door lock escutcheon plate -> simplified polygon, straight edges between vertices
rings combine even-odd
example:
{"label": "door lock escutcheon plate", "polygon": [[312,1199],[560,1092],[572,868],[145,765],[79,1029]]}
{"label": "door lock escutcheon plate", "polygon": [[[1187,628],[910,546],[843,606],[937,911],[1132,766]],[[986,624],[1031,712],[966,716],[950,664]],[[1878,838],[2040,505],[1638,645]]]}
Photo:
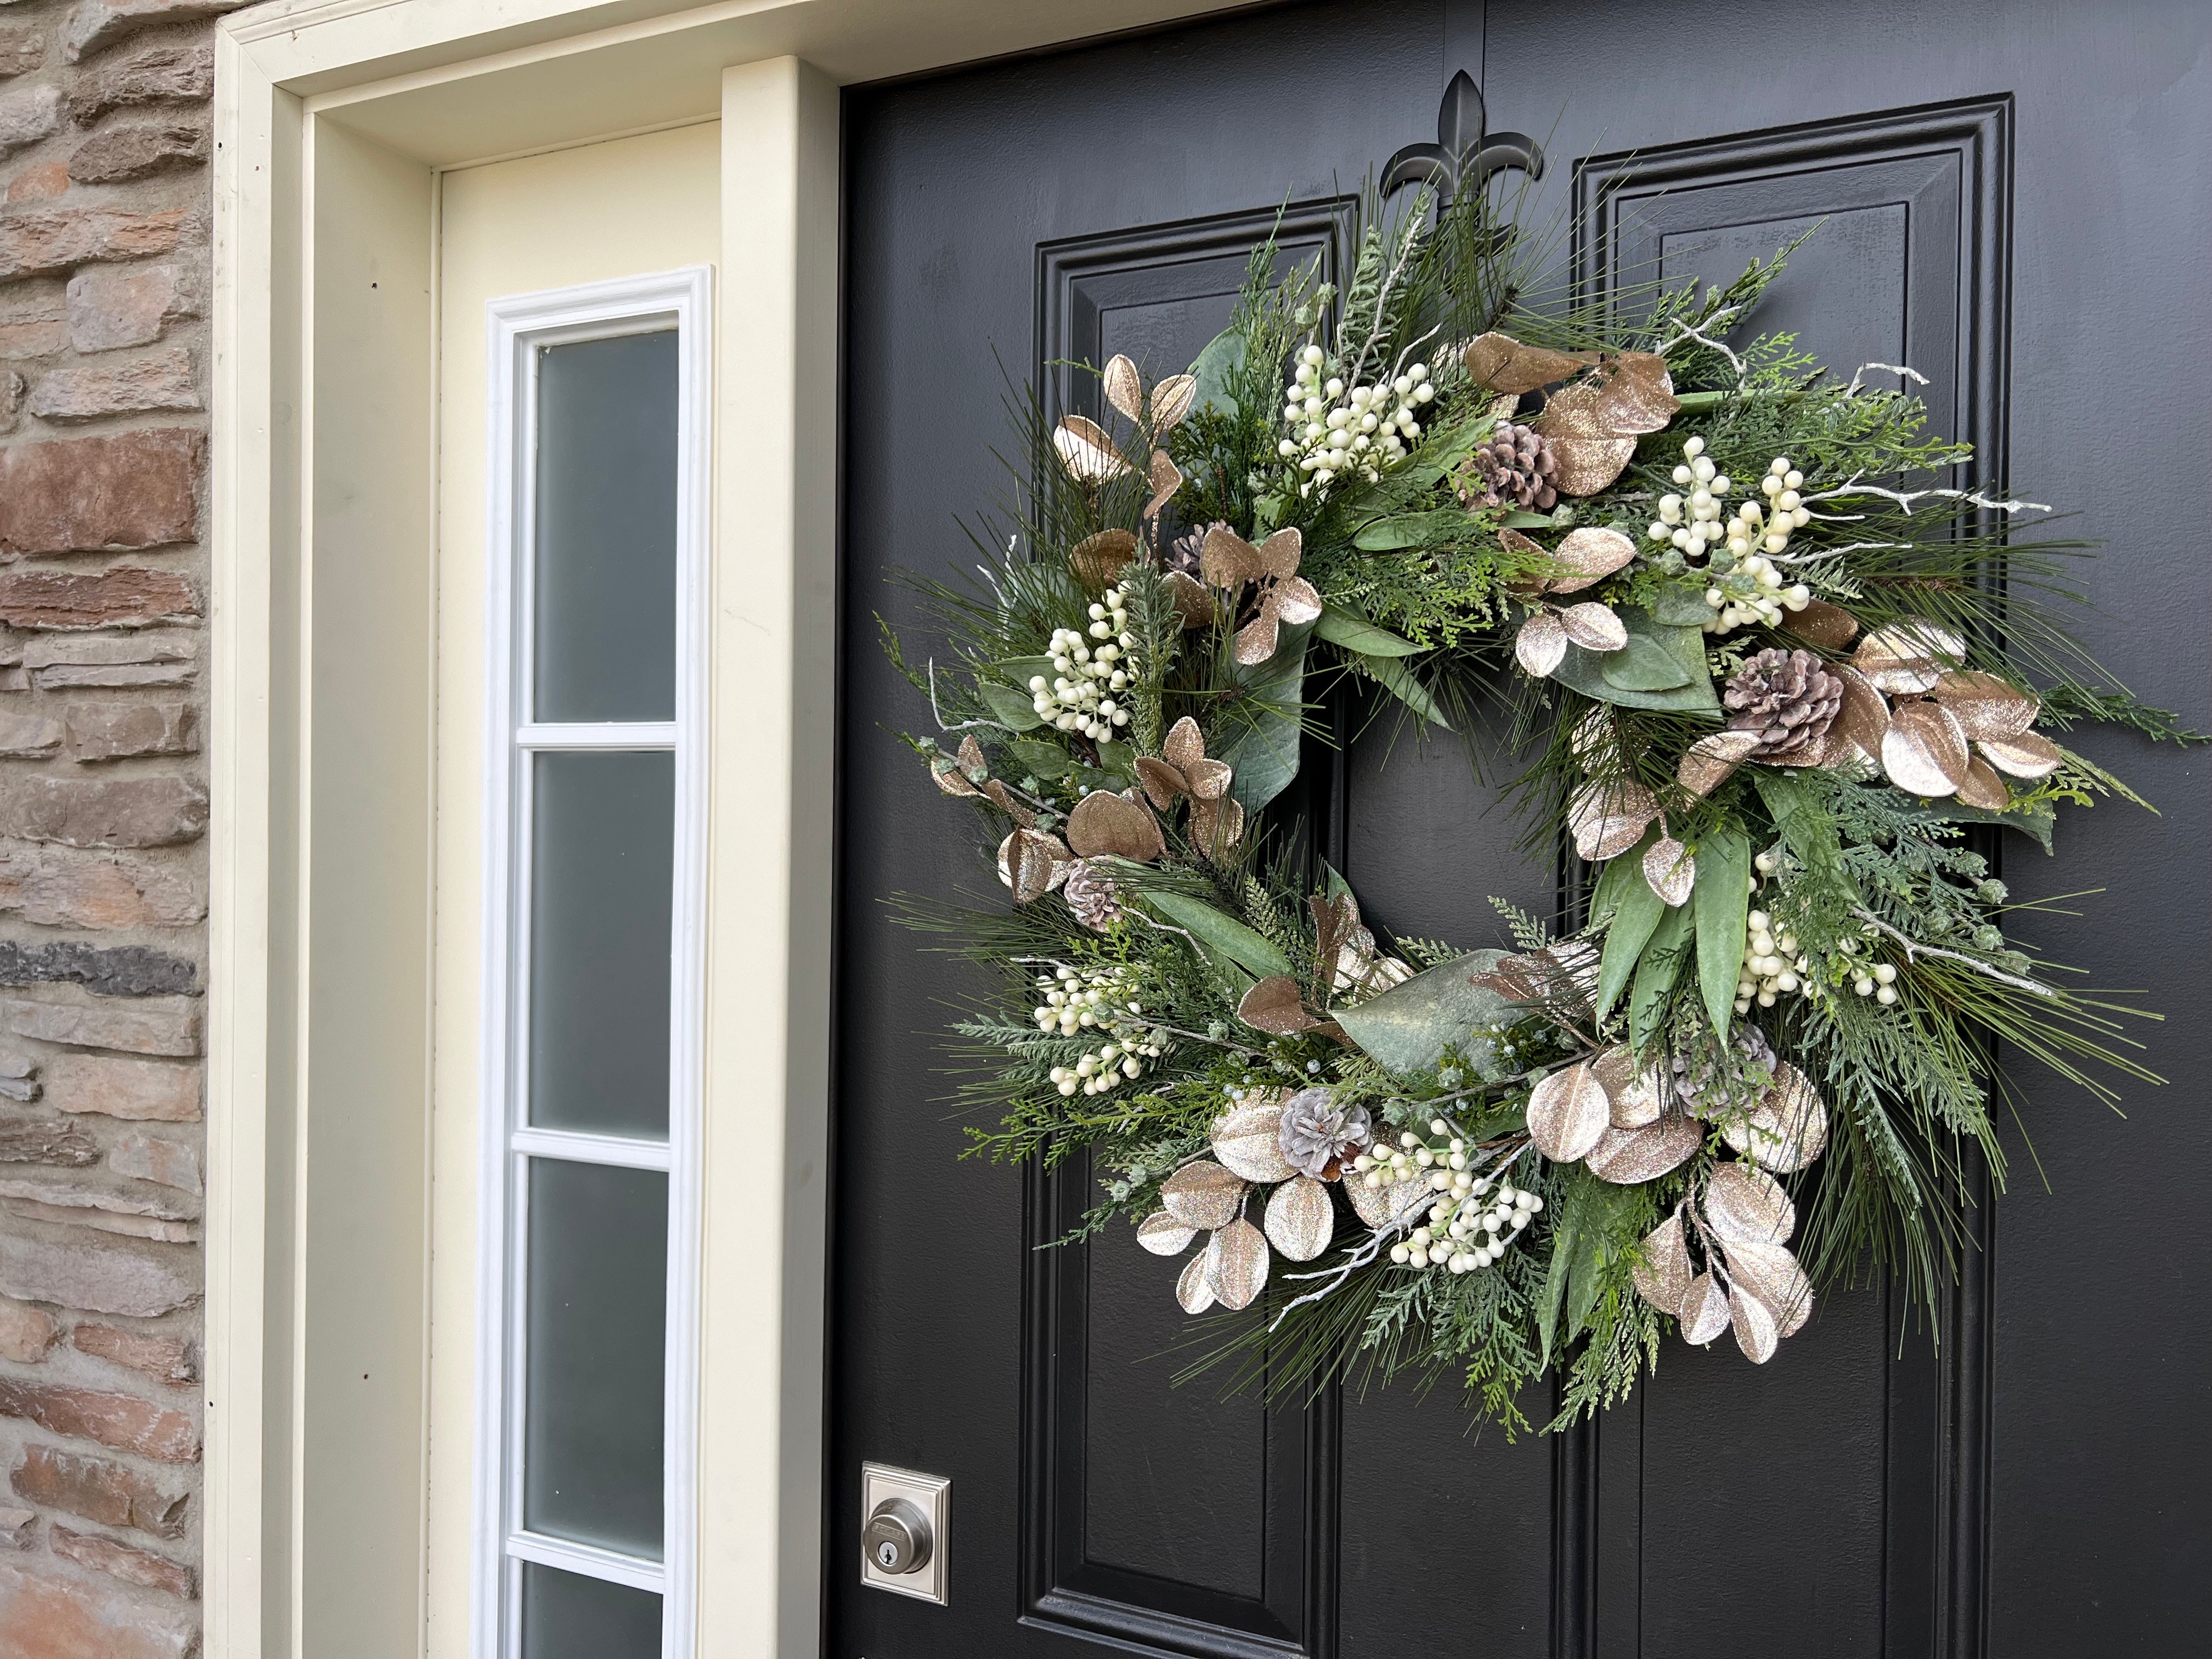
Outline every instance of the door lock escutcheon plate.
{"label": "door lock escutcheon plate", "polygon": [[950,1480],[871,1462],[863,1464],[860,1522],[862,1585],[944,1605],[947,1604]]}

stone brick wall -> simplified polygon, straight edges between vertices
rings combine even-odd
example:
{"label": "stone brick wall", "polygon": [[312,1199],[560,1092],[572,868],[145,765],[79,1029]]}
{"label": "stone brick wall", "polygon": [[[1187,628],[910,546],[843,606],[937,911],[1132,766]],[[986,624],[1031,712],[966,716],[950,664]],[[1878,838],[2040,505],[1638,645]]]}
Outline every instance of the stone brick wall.
{"label": "stone brick wall", "polygon": [[27,1659],[185,1659],[198,1646],[199,1376],[206,790],[200,735],[205,691],[205,428],[212,19],[240,0],[0,0],[0,1653]]}

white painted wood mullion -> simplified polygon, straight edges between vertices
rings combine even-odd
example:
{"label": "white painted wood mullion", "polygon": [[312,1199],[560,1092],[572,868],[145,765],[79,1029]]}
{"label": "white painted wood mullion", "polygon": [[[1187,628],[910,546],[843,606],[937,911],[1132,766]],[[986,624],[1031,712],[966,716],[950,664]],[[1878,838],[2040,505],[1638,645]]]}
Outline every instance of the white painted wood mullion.
{"label": "white painted wood mullion", "polygon": [[[678,722],[598,722],[594,723],[530,723],[518,727],[514,739],[517,748],[526,751],[625,750],[674,750],[679,744]],[[683,597],[679,586],[678,603]]]}
{"label": "white painted wood mullion", "polygon": [[584,1133],[519,1127],[510,1133],[510,1148],[514,1153],[529,1157],[605,1166],[667,1172],[672,1167],[672,1149],[668,1143]]}
{"label": "white painted wood mullion", "polygon": [[666,1574],[664,1565],[537,1534],[520,1532],[509,1534],[504,1548],[510,1558],[642,1590],[663,1593]]}
{"label": "white painted wood mullion", "polygon": [[[521,1560],[660,1593],[664,1659],[689,1659],[695,1647],[696,1483],[704,1027],[707,570],[711,526],[711,272],[699,268],[492,301],[488,307],[490,501],[483,1018],[478,1256],[479,1335],[475,1520],[474,1659],[515,1659]],[[678,334],[677,719],[665,722],[532,723],[530,716],[536,385],[540,347],[669,328]],[[667,1143],[532,1127],[526,1121],[530,830],[533,756],[536,752],[669,750],[675,759],[670,1131]],[[652,1564],[531,1534],[522,1525],[528,1167],[532,1157],[664,1171],[669,1175],[664,1564]]]}

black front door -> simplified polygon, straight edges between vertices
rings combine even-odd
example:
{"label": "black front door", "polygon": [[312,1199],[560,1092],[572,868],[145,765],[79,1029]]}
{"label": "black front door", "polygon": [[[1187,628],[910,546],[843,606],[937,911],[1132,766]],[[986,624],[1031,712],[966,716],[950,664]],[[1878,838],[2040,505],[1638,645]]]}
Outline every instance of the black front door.
{"label": "black front door", "polygon": [[[1727,274],[1815,224],[1760,316],[1831,362],[1912,364],[1941,424],[1981,446],[1984,476],[2085,509],[2084,532],[2106,540],[2084,635],[2138,694],[2205,726],[2211,573],[2201,549],[2212,384],[2202,257],[2212,244],[2210,9],[2191,1],[1968,0],[1919,9],[1780,0],[1729,9],[1663,0],[1324,0],[848,94],[841,920],[827,1644],[834,1659],[1070,1653],[1073,1640],[1173,1655],[1794,1656],[2075,1656],[2201,1652],[2212,1565],[2212,1339],[2197,1310],[2212,1277],[2204,1226],[2208,876],[2203,762],[2105,733],[2083,738],[2167,811],[2109,808],[2069,819],[2056,859],[2008,847],[2003,874],[2019,898],[2108,890],[2035,924],[2038,943],[2101,986],[2150,986],[2167,1015],[2148,1058],[2175,1086],[2134,1091],[2125,1122],[2025,1071],[2018,1105],[2051,1188],[2021,1148],[2001,1214],[1974,1206],[1962,1279],[1929,1331],[1882,1285],[1838,1294],[1768,1367],[1669,1341],[1656,1378],[1596,1425],[1546,1439],[1474,1437],[1449,1394],[1335,1395],[1278,1410],[1171,1381],[1182,1330],[1163,1265],[1117,1231],[1086,1249],[1042,1249],[1084,1206],[1080,1182],[963,1161],[934,1036],[963,988],[884,907],[888,894],[991,891],[964,815],[945,809],[893,732],[927,720],[876,650],[876,616],[916,627],[888,571],[972,563],[958,521],[1000,490],[1004,382],[1124,351],[1157,374],[1182,368],[1224,322],[1249,249],[1277,219],[1288,255],[1334,257],[1350,194],[1400,145],[1431,136],[1448,76],[1478,76],[1495,126],[1535,134],[1551,159],[1522,218],[1559,222],[1561,257],[1587,284]],[[1516,854],[1516,826],[1454,752],[1356,739],[1311,764],[1323,843],[1383,927],[1472,945],[1501,943],[1487,894],[1556,911],[1563,863]],[[951,1478],[949,1607],[860,1587],[860,1470],[866,1459]]]}

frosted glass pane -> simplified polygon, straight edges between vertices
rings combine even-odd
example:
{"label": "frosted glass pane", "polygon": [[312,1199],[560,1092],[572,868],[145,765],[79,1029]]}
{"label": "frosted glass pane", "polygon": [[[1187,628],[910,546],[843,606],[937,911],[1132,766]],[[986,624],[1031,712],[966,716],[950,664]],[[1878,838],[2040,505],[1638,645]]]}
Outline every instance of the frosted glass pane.
{"label": "frosted glass pane", "polygon": [[668,752],[558,752],[535,755],[530,943],[529,1122],[540,1127],[665,1139],[668,1123],[675,762]]}
{"label": "frosted glass pane", "polygon": [[654,1593],[605,1583],[527,1562],[523,1565],[522,1659],[657,1659],[661,1651],[661,1598]]}
{"label": "frosted glass pane", "polygon": [[667,331],[540,349],[536,493],[534,718],[541,722],[673,720],[678,507],[678,336]]}
{"label": "frosted glass pane", "polygon": [[527,1529],[647,1559],[660,1559],[663,1537],[667,1177],[660,1173],[541,1158],[529,1160],[524,1512]]}

